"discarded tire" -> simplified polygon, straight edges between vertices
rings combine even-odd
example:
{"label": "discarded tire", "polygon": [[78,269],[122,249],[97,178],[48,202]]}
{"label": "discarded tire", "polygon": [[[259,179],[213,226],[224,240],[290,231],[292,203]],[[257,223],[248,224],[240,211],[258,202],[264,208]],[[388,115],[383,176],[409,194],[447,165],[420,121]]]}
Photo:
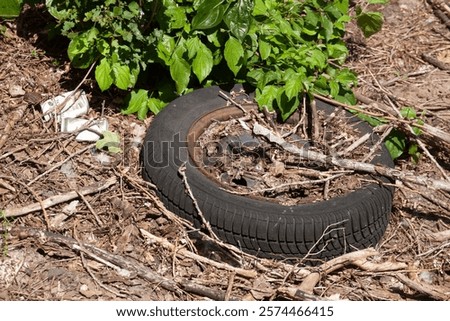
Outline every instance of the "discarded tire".
{"label": "discarded tire", "polygon": [[[185,174],[192,193],[204,217],[210,224],[213,231],[224,241],[232,244],[248,252],[262,257],[279,258],[291,258],[328,259],[352,251],[376,245],[384,233],[387,226],[393,198],[393,188],[386,185],[374,183],[339,197],[315,203],[292,206],[284,206],[268,201],[232,194],[220,188],[219,184],[202,172],[190,156],[194,139],[192,130],[195,124],[209,118],[227,117],[239,110],[233,106],[227,107],[227,102],[219,96],[220,87],[212,87],[198,90],[176,99],[155,117],[146,135],[142,151],[143,177],[157,186],[157,193],[169,210],[184,218],[193,222],[196,227],[200,227],[202,222],[191,198],[187,193],[179,169],[185,166]],[[393,167],[393,163],[385,147],[371,162]],[[330,114],[336,107],[318,100],[317,107]],[[362,134],[371,132],[371,127],[362,121],[356,125]],[[390,182],[385,177],[376,177],[379,182]]]}

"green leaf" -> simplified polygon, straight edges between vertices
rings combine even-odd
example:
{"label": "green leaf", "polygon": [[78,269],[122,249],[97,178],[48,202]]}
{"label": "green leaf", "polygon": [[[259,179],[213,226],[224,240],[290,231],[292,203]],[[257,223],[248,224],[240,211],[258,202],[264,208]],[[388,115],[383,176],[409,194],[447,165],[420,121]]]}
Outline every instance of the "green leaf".
{"label": "green leaf", "polygon": [[330,81],[329,85],[330,87],[330,94],[333,98],[334,97],[338,96],[340,88],[339,84],[335,81]]}
{"label": "green leaf", "polygon": [[355,74],[351,71],[348,69],[343,69],[341,70],[340,70],[336,77],[336,81],[338,81],[344,88],[348,88],[352,86],[357,84],[357,78]]}
{"label": "green leaf", "polygon": [[108,42],[106,40],[102,39],[98,39],[96,47],[99,53],[104,56],[108,56],[110,52],[110,46]]}
{"label": "green leaf", "polygon": [[89,67],[93,63],[94,59],[94,54],[92,49],[85,36],[81,35],[73,38],[69,44],[68,49],[68,56],[74,66],[78,68],[84,69]]}
{"label": "green leaf", "polygon": [[261,108],[268,108],[270,112],[271,111],[275,109],[274,108],[273,104],[277,97],[278,97],[279,87],[271,85],[267,86],[266,86],[262,89],[263,90],[257,89],[255,98],[258,104]]}
{"label": "green leaf", "polygon": [[130,63],[130,85],[128,86],[133,87],[136,85],[140,72],[140,68],[138,64],[136,64]]}
{"label": "green leaf", "polygon": [[121,112],[124,114],[130,114],[135,113],[142,109],[142,108],[147,106],[148,95],[148,91],[143,89],[141,89],[137,91],[132,91],[130,95],[130,99],[128,103],[128,105],[126,109]]}
{"label": "green leaf", "polygon": [[263,40],[261,39],[259,39],[259,50],[260,56],[262,60],[265,60],[270,56],[271,52],[271,45]]}
{"label": "green leaf", "polygon": [[283,121],[285,121],[296,111],[299,106],[299,100],[298,96],[296,96],[290,99],[287,95],[285,90],[280,90],[278,94],[277,101],[278,107],[280,111],[281,115]]}
{"label": "green leaf", "polygon": [[321,34],[322,33],[324,37],[327,41],[331,39],[333,35],[333,23],[326,15],[322,15],[321,18],[322,30]]}
{"label": "green leaf", "polygon": [[211,73],[213,66],[213,56],[210,50],[204,44],[200,42],[195,58],[192,64],[192,71],[197,77],[200,83]]}
{"label": "green leaf", "polygon": [[413,108],[409,107],[405,107],[400,110],[400,112],[401,116],[406,119],[408,120],[412,120],[417,118],[417,114],[415,110]]}
{"label": "green leaf", "polygon": [[370,116],[366,114],[359,112],[361,113],[357,113],[358,118],[367,122],[368,123],[373,127],[378,126],[386,122],[384,119],[376,117]]}
{"label": "green leaf", "polygon": [[173,5],[169,7],[164,11],[164,16],[160,19],[164,19],[166,24],[167,22],[168,24],[167,28],[172,29],[182,29],[186,24],[186,18],[185,9],[181,7],[175,6],[177,5]]}
{"label": "green leaf", "polygon": [[189,83],[190,79],[191,68],[187,61],[181,58],[176,55],[174,55],[172,62],[170,66],[170,73],[172,78],[175,82],[177,91],[178,94],[182,94],[187,87]]}
{"label": "green leaf", "polygon": [[352,92],[347,92],[343,94],[345,95],[339,95],[333,98],[337,101],[347,105],[355,105],[357,102],[357,100]]}
{"label": "green leaf", "polygon": [[110,87],[113,83],[114,80],[112,72],[112,69],[108,59],[107,58],[103,58],[100,62],[100,64],[96,67],[95,72],[95,78],[101,90],[104,91],[110,88]]}
{"label": "green leaf", "polygon": [[247,79],[251,85],[260,87],[260,88],[265,86],[258,86],[258,83],[264,78],[265,74],[263,70],[259,69],[255,69],[250,71],[247,73]]}
{"label": "green leaf", "polygon": [[150,98],[147,103],[147,105],[148,109],[156,115],[157,114],[165,107],[166,103],[165,104],[162,100],[155,98]]}
{"label": "green leaf", "polygon": [[286,82],[285,87],[285,96],[286,94],[288,100],[292,100],[294,98],[299,96],[303,89],[302,77],[298,76],[293,78],[292,78]]}
{"label": "green leaf", "polygon": [[266,5],[264,0],[255,0],[254,8],[253,11],[253,15],[257,17],[258,16],[268,16],[268,9]]}
{"label": "green leaf", "polygon": [[194,17],[192,21],[192,28],[195,30],[209,29],[217,25],[222,21],[224,13],[228,6],[222,5],[225,0],[204,0],[197,9],[197,13]]}
{"label": "green leaf", "polygon": [[369,37],[374,34],[380,31],[382,27],[383,23],[383,17],[381,13],[377,12],[360,12],[356,17],[358,27],[361,29],[365,37]]}
{"label": "green leaf", "polygon": [[114,83],[118,88],[123,90],[127,90],[130,85],[130,82],[131,78],[129,66],[125,65],[123,65],[119,62],[117,62],[112,64],[112,69],[114,77]]}
{"label": "green leaf", "polygon": [[348,51],[347,47],[343,44],[336,44],[328,43],[327,46],[327,51],[330,58],[338,59],[340,63],[344,63],[347,56],[348,55]]}
{"label": "green leaf", "polygon": [[325,54],[319,49],[313,49],[309,51],[310,55],[309,57],[306,57],[305,61],[310,65],[308,66],[314,69],[324,69],[327,65],[327,58]]}
{"label": "green leaf", "polygon": [[226,43],[225,45],[224,54],[225,59],[229,68],[234,74],[236,76],[240,69],[242,68],[244,55],[244,49],[241,44],[236,38],[232,37],[230,37]]}
{"label": "green leaf", "polygon": [[128,7],[131,12],[135,15],[138,15],[140,12],[140,8],[139,4],[135,1],[133,1],[129,3]]}
{"label": "green leaf", "polygon": [[0,4],[0,17],[8,19],[18,17],[21,11],[22,0],[2,0]]}
{"label": "green leaf", "polygon": [[120,143],[120,136],[116,133],[109,131],[105,131],[102,133],[103,137],[103,138],[97,141],[96,144],[96,148],[100,150],[106,147],[109,152],[112,153],[119,153],[121,152]]}
{"label": "green leaf", "polygon": [[149,109],[147,104],[145,105],[144,105],[138,110],[137,115],[138,119],[143,120],[147,118],[148,111]]}
{"label": "green leaf", "polygon": [[195,38],[191,38],[186,41],[185,44],[188,54],[188,58],[191,59],[192,59],[196,56],[200,45],[202,44],[198,37],[193,37]]}
{"label": "green leaf", "polygon": [[237,0],[237,5],[230,8],[224,17],[224,20],[231,32],[235,37],[242,42],[248,33],[252,21],[252,17],[251,13],[254,5],[252,0]]}
{"label": "green leaf", "polygon": [[418,163],[418,162],[420,158],[420,154],[421,154],[418,147],[418,144],[414,143],[413,143],[409,146],[408,151],[408,153],[411,157],[413,159],[414,163]]}
{"label": "green leaf", "polygon": [[164,35],[157,45],[157,54],[160,59],[164,61],[166,65],[169,65],[172,54],[175,49],[176,45],[175,40],[174,38],[166,35]]}
{"label": "green leaf", "polygon": [[385,144],[393,160],[399,157],[404,153],[406,146],[406,138],[405,134],[398,130],[393,130],[390,134],[386,140]]}

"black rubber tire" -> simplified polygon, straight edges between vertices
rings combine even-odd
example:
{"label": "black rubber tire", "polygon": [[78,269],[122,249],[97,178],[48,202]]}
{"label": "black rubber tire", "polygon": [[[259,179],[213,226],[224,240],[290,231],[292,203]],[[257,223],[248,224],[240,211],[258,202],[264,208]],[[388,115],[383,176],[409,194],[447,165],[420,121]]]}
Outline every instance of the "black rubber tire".
{"label": "black rubber tire", "polygon": [[[158,194],[168,209],[180,216],[193,222],[198,228],[201,224],[192,200],[186,192],[182,179],[178,172],[181,165],[186,163],[186,176],[193,194],[205,218],[210,224],[214,232],[223,240],[261,257],[278,258],[298,258],[306,256],[313,259],[329,259],[357,249],[361,249],[376,245],[384,233],[387,226],[392,204],[393,188],[382,184],[372,184],[342,196],[320,202],[294,206],[285,206],[269,201],[255,199],[229,193],[220,188],[219,184],[206,176],[197,168],[189,156],[187,135],[190,128],[199,118],[215,110],[226,106],[226,101],[220,97],[218,86],[198,90],[176,99],[155,117],[148,130],[142,151],[143,177],[157,186]],[[393,162],[384,146],[382,151],[372,162],[393,167]],[[317,107],[331,114],[335,107],[318,100]],[[362,134],[373,131],[369,125],[359,121],[357,125]],[[389,182],[386,178],[377,177],[378,180]]]}

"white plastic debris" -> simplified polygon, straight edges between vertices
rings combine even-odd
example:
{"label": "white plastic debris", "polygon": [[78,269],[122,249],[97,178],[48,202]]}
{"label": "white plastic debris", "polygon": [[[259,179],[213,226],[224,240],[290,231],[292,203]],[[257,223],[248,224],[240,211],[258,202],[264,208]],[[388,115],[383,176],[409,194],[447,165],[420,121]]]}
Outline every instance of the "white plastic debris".
{"label": "white plastic debris", "polygon": [[[41,104],[41,108],[44,115],[43,117],[45,121],[49,121],[51,118],[56,116],[58,122],[60,122],[65,118],[75,118],[87,114],[89,107],[89,103],[85,94],[84,91],[70,91],[50,99],[42,103]],[[59,105],[63,104],[63,106]]]}
{"label": "white plastic debris", "polygon": [[94,120],[90,120],[78,118],[64,118],[61,123],[61,132],[71,133],[79,130],[85,127],[87,128],[82,130],[76,135],[76,140],[79,141],[94,142],[100,140],[100,134],[108,129],[108,123],[106,119]]}

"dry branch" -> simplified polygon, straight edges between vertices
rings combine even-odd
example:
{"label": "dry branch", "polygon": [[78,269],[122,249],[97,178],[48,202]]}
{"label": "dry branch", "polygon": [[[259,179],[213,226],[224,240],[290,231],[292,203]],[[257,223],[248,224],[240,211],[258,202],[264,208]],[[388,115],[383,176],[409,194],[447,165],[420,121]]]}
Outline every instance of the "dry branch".
{"label": "dry branch", "polygon": [[78,198],[80,194],[84,196],[91,194],[102,191],[108,188],[116,183],[117,179],[114,177],[102,182],[97,183],[84,187],[77,191],[73,191],[66,193],[53,196],[46,199],[41,202],[37,202],[23,207],[17,208],[8,208],[4,210],[4,217],[15,217],[20,216],[51,207],[55,205],[69,201]]}
{"label": "dry branch", "polygon": [[434,14],[441,19],[441,20],[450,30],[450,20],[445,13],[441,10],[440,6],[442,6],[444,10],[448,12],[450,15],[450,11],[447,8],[449,7],[444,3],[439,1],[431,0],[427,0],[428,4],[430,4],[433,9]]}
{"label": "dry branch", "polygon": [[450,70],[450,65],[444,62],[443,62],[436,58],[428,54],[424,53],[422,55],[422,59],[427,62],[436,67],[442,70]]}
{"label": "dry branch", "polygon": [[356,266],[363,270],[373,272],[381,272],[402,270],[407,268],[407,263],[402,263],[390,262],[376,263],[368,261],[367,258],[371,256],[380,255],[377,251],[372,248],[367,249],[342,255],[342,256],[333,259],[319,266],[317,270],[319,272],[313,272],[305,278],[299,287],[298,290],[308,293],[313,293],[313,289],[320,281],[322,277],[345,266],[352,265]]}
{"label": "dry branch", "polygon": [[397,279],[405,285],[414,290],[418,292],[428,296],[433,299],[441,301],[445,301],[450,300],[450,294],[447,294],[442,292],[438,290],[436,286],[432,288],[431,286],[415,282],[404,275],[399,273],[395,275]]}
{"label": "dry branch", "polygon": [[346,254],[326,262],[319,266],[317,270],[319,272],[314,272],[306,277],[298,288],[301,291],[312,294],[314,288],[320,281],[323,276],[341,268],[346,265],[355,261],[363,260],[370,256],[378,255],[378,252],[372,248],[360,251]]}
{"label": "dry branch", "polygon": [[273,132],[255,122],[253,129],[254,134],[266,137],[269,141],[278,145],[285,150],[300,157],[325,164],[341,167],[346,169],[370,173],[376,175],[380,175],[394,179],[412,183],[429,188],[450,192],[450,182],[442,180],[437,180],[422,176],[418,176],[413,173],[409,173],[390,168],[384,166],[361,162],[349,159],[340,158],[301,148],[287,142],[281,137],[274,134]]}
{"label": "dry branch", "polygon": [[[419,124],[404,120],[400,120],[396,114],[395,110],[391,107],[383,103],[375,101],[355,91],[354,90],[354,94],[357,99],[363,103],[369,105],[375,105],[379,107],[382,111],[390,116],[384,117],[388,120],[393,121],[397,121],[404,124],[408,124],[412,126],[419,127],[425,133],[429,135],[444,141],[450,144],[450,134],[440,129],[427,124]],[[371,114],[360,108],[350,106],[343,104],[335,102],[330,99],[326,100],[331,103],[334,103],[349,110],[353,109],[369,115]]]}

